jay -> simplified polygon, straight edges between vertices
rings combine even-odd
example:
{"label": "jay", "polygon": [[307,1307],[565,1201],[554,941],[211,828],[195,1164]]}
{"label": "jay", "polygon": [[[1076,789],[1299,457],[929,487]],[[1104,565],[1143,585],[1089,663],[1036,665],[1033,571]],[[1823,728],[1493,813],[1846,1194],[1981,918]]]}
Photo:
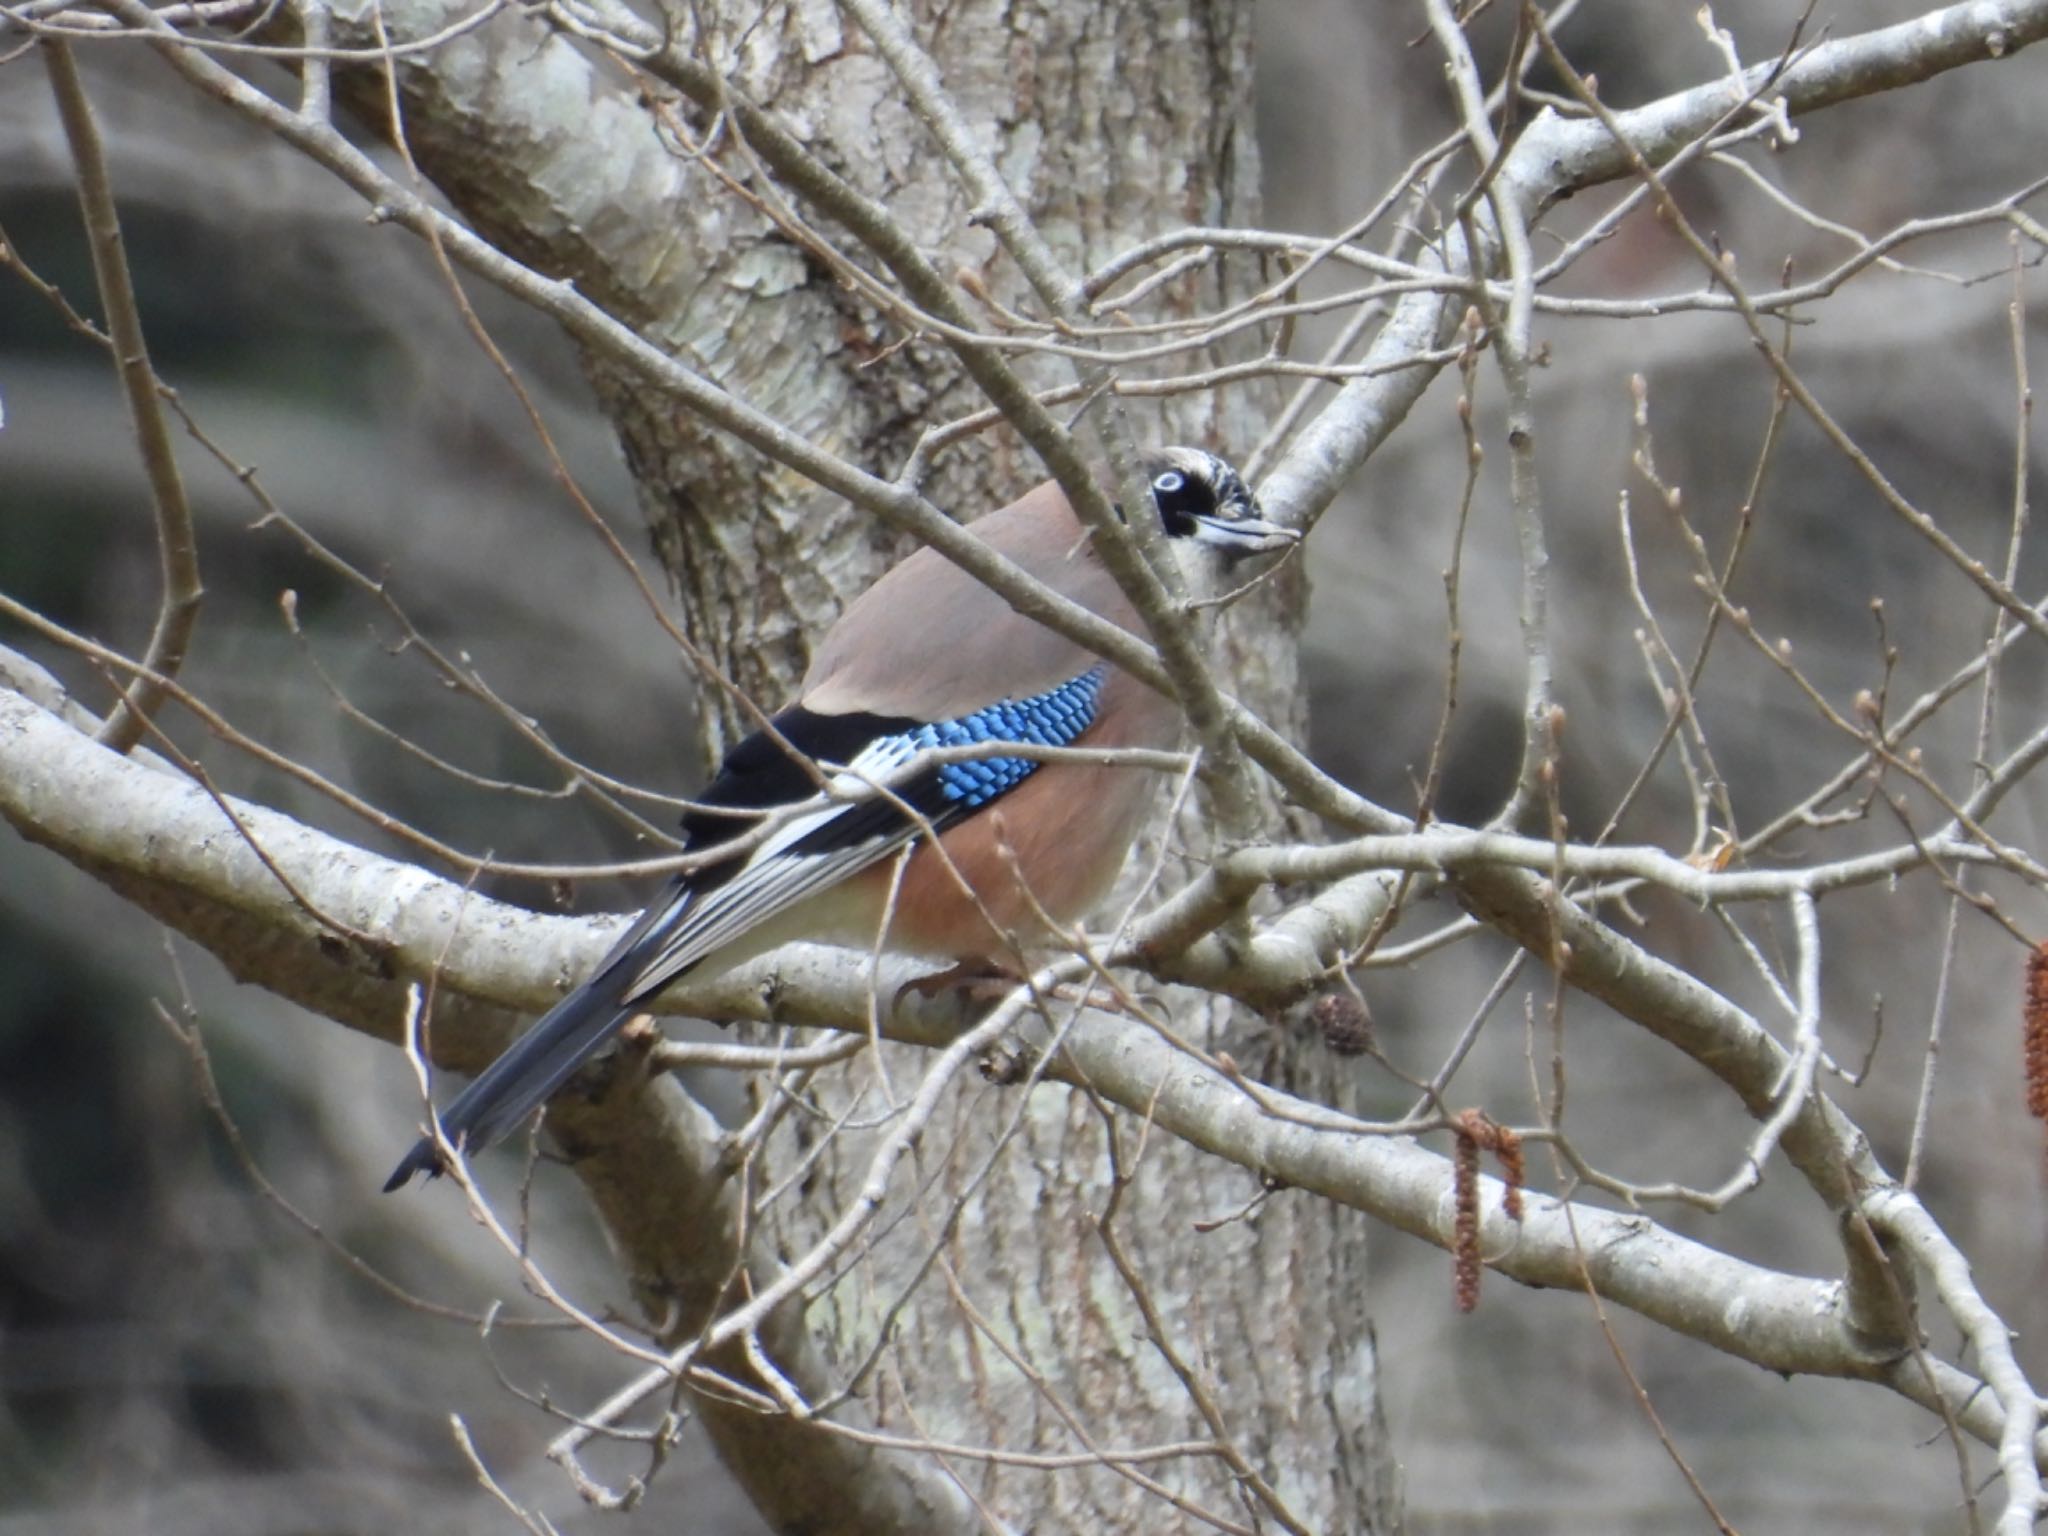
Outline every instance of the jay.
{"label": "jay", "polygon": [[[670,983],[700,967],[728,968],[795,939],[870,948],[886,920],[885,949],[922,960],[979,961],[1086,915],[1113,886],[1154,796],[1154,775],[1131,768],[1000,754],[919,764],[931,748],[1012,742],[1047,746],[1172,749],[1182,720],[1174,702],[1030,618],[932,549],[906,557],[856,600],[821,640],[794,703],[732,749],[684,823],[686,853],[702,854],[730,841],[743,847],[681,873],[623,934],[590,977],[563,998],[439,1114],[447,1139],[473,1153],[509,1134]],[[1200,596],[1222,591],[1224,574],[1245,557],[1289,548],[1299,535],[1267,520],[1235,469],[1209,452],[1176,446],[1145,455],[1150,492],[1170,547]],[[1057,484],[1049,481],[971,525],[970,531],[1050,588],[1134,634],[1143,628]],[[397,1166],[385,1189],[442,1171],[435,1141],[423,1137]]]}

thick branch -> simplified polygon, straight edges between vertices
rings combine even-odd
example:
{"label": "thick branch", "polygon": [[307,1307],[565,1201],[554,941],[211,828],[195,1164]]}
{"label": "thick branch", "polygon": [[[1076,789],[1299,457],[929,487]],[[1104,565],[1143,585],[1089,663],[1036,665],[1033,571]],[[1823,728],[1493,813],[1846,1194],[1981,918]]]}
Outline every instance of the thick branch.
{"label": "thick branch", "polygon": [[[327,910],[378,940],[374,956],[337,946],[297,907],[205,792],[162,770],[116,757],[19,693],[0,692],[0,816],[219,953],[236,973],[381,1037],[396,1038],[408,982],[436,980],[436,1059],[474,1067],[501,1043],[505,1017],[489,1007],[538,1008],[601,953],[611,925],[519,912],[251,805],[236,808],[271,860]],[[1922,1403],[1938,1388],[1971,1432],[1996,1441],[2004,1421],[1961,1373],[1942,1367],[1933,1378],[1870,1346],[1851,1324],[1840,1284],[1775,1272],[1675,1236],[1644,1217],[1539,1202],[1518,1226],[1490,1198],[1481,1246],[1495,1268],[1530,1285],[1573,1288],[1587,1272],[1603,1296],[1679,1332],[1772,1370],[1871,1379]],[[1405,1138],[1360,1134],[1343,1116],[1270,1088],[1245,1084],[1122,1017],[1087,1012],[1073,1025],[1047,1075],[1094,1091],[1212,1153],[1443,1245],[1451,1235],[1450,1163]],[[696,1271],[716,1222],[678,1223],[673,1202],[721,1198],[700,1168],[710,1127],[677,1091],[631,1075],[592,1102],[550,1111],[602,1203],[624,1191],[671,1190],[650,1218],[630,1199],[617,1200],[634,1263],[672,1288]],[[865,1032],[871,1003],[865,959],[800,948],[778,956],[767,988],[760,967],[672,989],[665,1003],[677,1011]],[[1568,931],[1579,982],[1627,1012],[1683,983],[1699,990],[1697,1029],[1739,1012],[1685,977],[1639,975],[1643,957],[1616,955],[1591,923]],[[884,1022],[891,1038],[932,1046],[953,1038],[964,1022],[954,1001],[906,999]],[[1861,1140],[1822,1100],[1784,1138],[1795,1159],[1801,1135],[1820,1142],[1822,1160]],[[1750,1050],[1783,1054],[1751,1023]],[[729,1259],[714,1255],[709,1266],[723,1280]]]}
{"label": "thick branch", "polygon": [[[236,803],[246,838],[203,789],[157,765],[117,757],[21,693],[0,691],[0,816],[219,957],[234,976],[394,1043],[401,1037],[409,984],[433,983],[432,1050],[438,1063],[478,1071],[570,977],[595,962],[600,925],[541,918],[474,896],[455,883],[359,849],[256,806]],[[765,1280],[775,1260],[738,1251],[737,1189],[720,1158],[717,1124],[665,1074],[651,1078],[629,1061],[593,1100],[559,1100],[548,1121],[598,1205],[650,1312],[687,1338],[706,1323],[742,1266]],[[694,1403],[739,1472],[760,1471],[749,1493],[780,1528],[843,1533],[979,1530],[957,1488],[936,1463],[901,1453],[882,1454],[798,1420],[736,1405],[712,1393]],[[799,1308],[782,1308],[761,1323],[760,1341],[784,1376],[821,1399],[831,1384]],[[345,943],[294,901],[250,846],[250,838],[315,906],[372,940],[374,948]],[[759,992],[739,983],[705,999],[736,1016],[762,1014]],[[744,1383],[753,1378],[738,1346],[708,1354],[700,1363]],[[5,674],[24,680],[18,661]]]}

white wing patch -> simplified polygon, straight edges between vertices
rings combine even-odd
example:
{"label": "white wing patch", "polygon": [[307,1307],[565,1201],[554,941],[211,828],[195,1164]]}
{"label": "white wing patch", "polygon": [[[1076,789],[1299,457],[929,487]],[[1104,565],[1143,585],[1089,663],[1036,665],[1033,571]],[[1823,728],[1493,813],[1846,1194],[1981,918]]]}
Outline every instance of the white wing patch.
{"label": "white wing patch", "polygon": [[658,992],[683,971],[803,899],[852,876],[892,854],[924,830],[916,821],[899,820],[878,835],[841,847],[800,855],[789,850],[834,822],[873,803],[879,786],[901,781],[922,754],[908,736],[894,735],[877,739],[831,777],[825,791],[798,805],[797,812],[747,856],[745,864],[725,882],[702,894],[685,892],[659,923],[650,925],[643,942],[665,925],[671,928],[620,996],[628,1005]]}

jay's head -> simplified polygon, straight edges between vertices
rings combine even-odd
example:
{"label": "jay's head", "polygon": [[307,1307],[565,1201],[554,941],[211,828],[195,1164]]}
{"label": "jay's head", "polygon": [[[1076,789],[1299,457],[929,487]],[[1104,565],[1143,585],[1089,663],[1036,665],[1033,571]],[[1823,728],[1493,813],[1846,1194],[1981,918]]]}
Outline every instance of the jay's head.
{"label": "jay's head", "polygon": [[1145,455],[1151,494],[1166,532],[1195,586],[1210,585],[1247,557],[1286,550],[1300,541],[1297,532],[1265,519],[1258,502],[1237,471],[1228,462],[1199,448],[1165,447]]}

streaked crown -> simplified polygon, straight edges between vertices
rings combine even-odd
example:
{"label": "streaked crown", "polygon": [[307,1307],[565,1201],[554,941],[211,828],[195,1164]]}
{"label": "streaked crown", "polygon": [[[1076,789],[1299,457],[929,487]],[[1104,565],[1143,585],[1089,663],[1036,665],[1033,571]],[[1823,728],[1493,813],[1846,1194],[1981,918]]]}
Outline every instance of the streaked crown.
{"label": "streaked crown", "polygon": [[1151,492],[1169,538],[1193,540],[1233,560],[1253,554],[1285,549],[1300,541],[1297,532],[1266,519],[1256,499],[1235,468],[1220,457],[1198,448],[1171,446],[1149,452],[1145,460]]}

